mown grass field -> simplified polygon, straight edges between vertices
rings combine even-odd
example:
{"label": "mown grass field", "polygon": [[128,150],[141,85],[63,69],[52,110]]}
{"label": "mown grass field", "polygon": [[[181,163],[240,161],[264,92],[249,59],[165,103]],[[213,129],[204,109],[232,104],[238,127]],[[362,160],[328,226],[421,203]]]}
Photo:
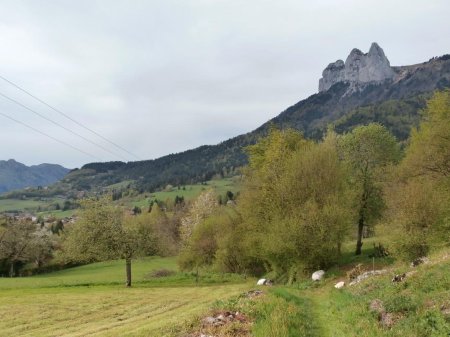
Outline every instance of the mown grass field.
{"label": "mown grass field", "polygon": [[[358,263],[363,263],[366,270],[372,269],[374,265],[368,256],[371,252],[370,242],[379,242],[375,238],[367,240],[362,257],[352,256],[353,244],[345,245],[345,251],[340,264],[326,273],[325,279],[319,282],[312,282],[309,278],[301,279],[289,286],[260,287],[264,292],[263,296],[254,301],[238,295],[255,287],[255,280],[248,280],[236,275],[225,275],[201,272],[200,282],[196,285],[194,274],[177,272],[176,258],[149,258],[133,261],[133,288],[124,288],[124,261],[112,261],[93,264],[37,276],[11,279],[0,277],[0,336],[38,337],[43,336],[124,336],[151,337],[156,336],[179,337],[181,331],[201,331],[198,317],[204,317],[217,307],[226,310],[242,312],[253,321],[251,328],[253,337],[404,337],[448,337],[450,332],[450,250],[441,250],[430,256],[430,263],[414,268],[405,263],[388,258],[376,259],[375,269],[388,269],[385,274],[372,277],[354,286],[349,286],[345,271]],[[370,302],[376,299],[383,303],[385,312],[391,315],[394,321],[392,326],[386,327],[380,322],[378,313],[370,311]],[[239,331],[239,325],[230,325],[219,337],[242,336],[233,332]],[[151,277],[153,271],[162,269],[171,270],[175,274],[161,278]],[[403,282],[391,282],[393,275],[411,272]],[[338,291],[333,285],[343,279],[348,284]]]}
{"label": "mown grass field", "polygon": [[117,261],[98,263],[38,276],[10,279],[0,277],[0,336],[19,337],[57,336],[171,336],[175,327],[206,311],[215,300],[235,295],[250,287],[243,278],[204,274],[197,286],[193,275],[178,273],[165,279],[153,279],[146,277],[152,270],[165,269],[176,270],[176,260],[172,258],[149,258],[133,262],[133,275],[135,283],[131,289],[124,288],[124,261]]}

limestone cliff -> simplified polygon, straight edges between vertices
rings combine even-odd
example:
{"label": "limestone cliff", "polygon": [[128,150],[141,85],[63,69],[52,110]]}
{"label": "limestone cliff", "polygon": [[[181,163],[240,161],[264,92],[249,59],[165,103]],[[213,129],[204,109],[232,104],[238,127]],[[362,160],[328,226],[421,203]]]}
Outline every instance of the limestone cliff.
{"label": "limestone cliff", "polygon": [[371,47],[368,53],[364,54],[358,49],[353,49],[344,63],[341,59],[328,65],[325,69],[322,74],[323,77],[319,80],[319,92],[326,91],[333,85],[340,82],[346,82],[350,83],[350,89],[354,90],[358,85],[372,83],[382,82],[389,79],[393,79],[396,75],[382,49],[377,43],[372,43]]}

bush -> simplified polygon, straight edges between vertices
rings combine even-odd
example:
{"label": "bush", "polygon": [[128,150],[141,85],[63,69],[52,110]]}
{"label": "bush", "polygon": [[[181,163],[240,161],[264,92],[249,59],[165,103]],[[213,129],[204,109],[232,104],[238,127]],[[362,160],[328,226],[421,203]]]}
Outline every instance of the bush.
{"label": "bush", "polygon": [[416,328],[418,332],[417,336],[424,337],[433,337],[448,336],[450,329],[450,322],[446,321],[441,312],[437,310],[426,311],[428,312],[421,316],[417,322]]}
{"label": "bush", "polygon": [[403,294],[402,294],[389,298],[385,301],[385,307],[387,312],[394,313],[398,312],[399,313],[403,313],[412,312],[416,310],[419,305],[419,301],[415,298],[411,296]]}
{"label": "bush", "polygon": [[147,279],[152,278],[159,278],[171,276],[175,274],[176,274],[176,272],[172,270],[164,269],[164,268],[162,269],[155,270],[145,275],[146,280]]}

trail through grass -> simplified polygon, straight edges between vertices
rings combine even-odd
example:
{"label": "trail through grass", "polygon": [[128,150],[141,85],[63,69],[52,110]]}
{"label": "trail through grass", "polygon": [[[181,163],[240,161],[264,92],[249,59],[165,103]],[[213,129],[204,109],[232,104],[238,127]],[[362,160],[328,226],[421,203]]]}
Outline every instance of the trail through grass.
{"label": "trail through grass", "polygon": [[[334,284],[343,277],[330,274],[324,280],[317,283],[306,282],[296,290],[296,286],[275,288],[268,293],[268,297],[261,306],[259,318],[255,327],[255,337],[295,337],[317,336],[324,337],[404,337],[443,337],[450,336],[450,253],[445,251],[431,257],[432,263],[413,268],[400,263],[393,265],[387,273],[379,276],[374,276],[354,286],[347,286],[339,290],[334,288]],[[383,303],[384,313],[392,317],[388,327],[381,322],[379,314],[371,311],[369,305],[375,298]],[[410,272],[403,282],[391,282],[392,276]]]}

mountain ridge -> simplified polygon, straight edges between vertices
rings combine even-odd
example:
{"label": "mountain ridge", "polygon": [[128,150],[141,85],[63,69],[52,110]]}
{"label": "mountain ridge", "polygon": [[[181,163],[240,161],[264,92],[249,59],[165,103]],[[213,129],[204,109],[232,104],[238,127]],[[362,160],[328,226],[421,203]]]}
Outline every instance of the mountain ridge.
{"label": "mountain ridge", "polygon": [[338,132],[345,132],[360,124],[375,121],[385,124],[401,141],[406,139],[412,126],[416,126],[419,120],[419,111],[425,107],[426,101],[434,91],[450,87],[450,55],[432,58],[428,61],[413,65],[392,67],[396,77],[377,82],[359,83],[352,90],[352,83],[345,81],[335,83],[327,90],[318,92],[296,103],[256,129],[248,133],[231,138],[216,145],[206,145],[176,154],[172,154],[152,160],[125,163],[114,170],[106,172],[102,167],[109,164],[87,164],[81,169],[93,169],[103,176],[96,174],[89,179],[101,185],[117,182],[121,180],[135,180],[137,188],[143,190],[152,190],[162,187],[168,183],[177,185],[207,180],[216,174],[223,174],[224,170],[229,172],[238,167],[246,164],[246,155],[241,148],[255,143],[257,139],[266,133],[271,124],[281,128],[292,128],[302,131],[307,138],[320,139],[330,123],[334,124]]}
{"label": "mountain ridge", "polygon": [[[446,54],[415,65],[389,67],[395,75],[382,77],[364,68],[368,63],[360,62],[362,56],[368,55],[354,49],[347,58],[350,66],[359,56],[359,68],[353,65],[352,71],[357,75],[348,77],[364,80],[337,80],[328,89],[317,92],[289,107],[276,116],[253,131],[232,138],[215,145],[204,145],[197,148],[151,160],[127,162],[88,163],[80,169],[71,171],[61,182],[75,190],[88,190],[94,187],[103,187],[123,181],[134,181],[133,187],[139,191],[153,191],[168,184],[180,185],[209,180],[215,175],[227,175],[235,173],[237,168],[246,164],[247,160],[243,148],[256,142],[258,138],[266,134],[271,125],[281,128],[294,128],[304,133],[306,138],[320,139],[330,124],[339,132],[347,132],[359,125],[374,122],[382,123],[401,141],[407,140],[412,127],[418,124],[420,111],[424,107],[434,91],[450,87],[450,55]],[[381,59],[382,68],[389,63],[382,49],[376,44],[371,45],[372,54]],[[368,74],[360,74],[362,70]]]}
{"label": "mountain ridge", "polygon": [[13,159],[7,160],[0,160],[0,193],[22,188],[44,186],[52,184],[63,178],[70,170],[61,166],[62,165],[44,163],[36,165],[27,166]]}

